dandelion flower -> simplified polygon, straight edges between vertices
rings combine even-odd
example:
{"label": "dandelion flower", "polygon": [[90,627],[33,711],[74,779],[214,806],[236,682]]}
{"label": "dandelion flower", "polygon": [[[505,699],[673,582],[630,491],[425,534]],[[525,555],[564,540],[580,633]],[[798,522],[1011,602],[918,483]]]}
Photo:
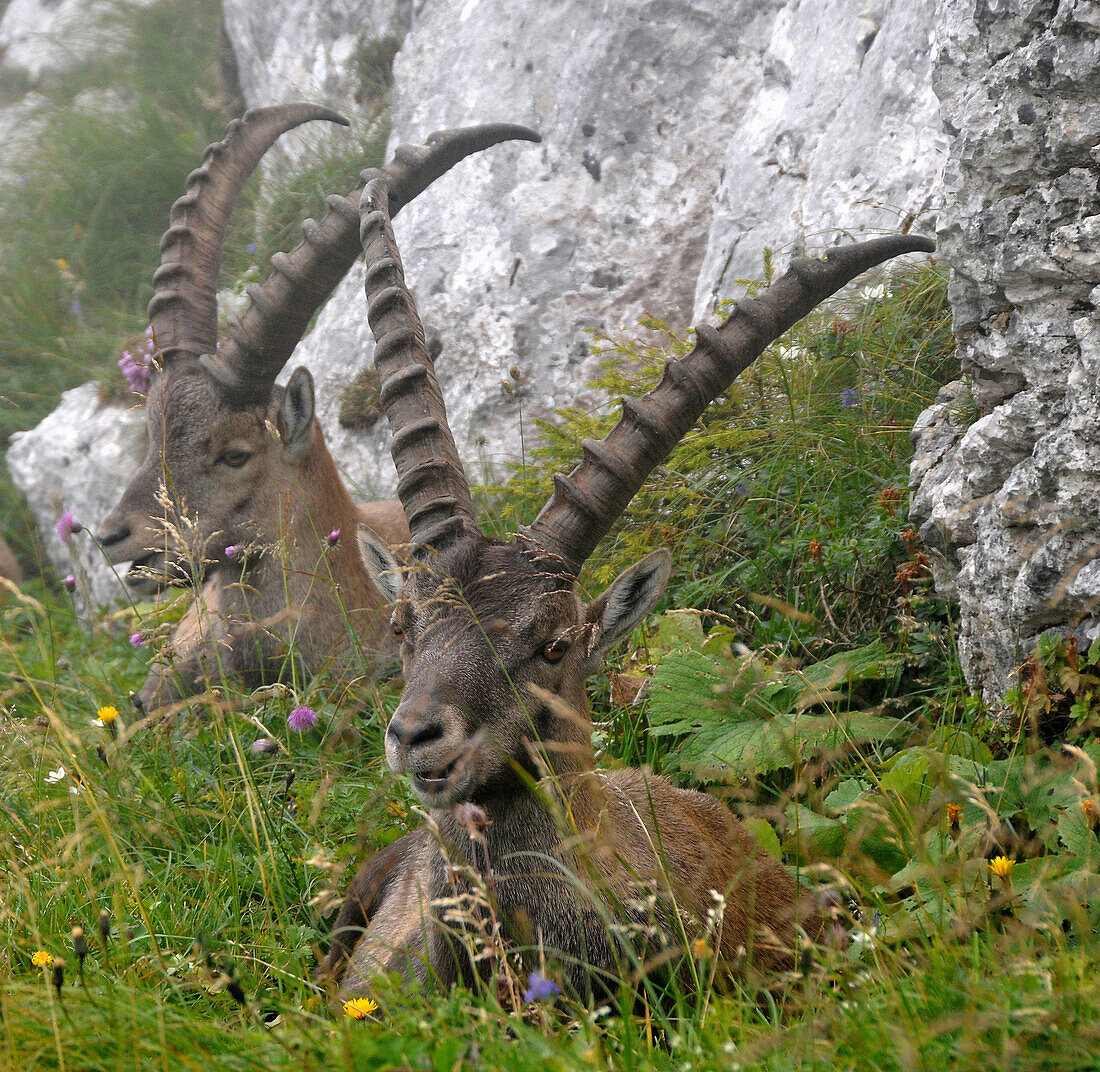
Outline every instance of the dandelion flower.
{"label": "dandelion flower", "polygon": [[956,830],[960,827],[961,819],[961,807],[956,803],[949,803],[946,808],[946,815],[949,828]]}
{"label": "dandelion flower", "polygon": [[1100,817],[1100,810],[1097,806],[1096,801],[1092,799],[1085,799],[1080,802],[1080,807],[1086,821],[1090,828],[1095,827]]}
{"label": "dandelion flower", "polygon": [[547,1001],[561,994],[561,986],[537,971],[530,974],[528,980],[528,986],[524,994],[524,1002]]}
{"label": "dandelion flower", "polygon": [[54,960],[53,956],[48,952],[44,950],[37,950],[32,956],[31,961],[33,966],[45,970],[53,966]]}
{"label": "dandelion flower", "polygon": [[989,860],[989,867],[994,874],[1003,881],[1008,882],[1010,879],[1011,873],[1016,863],[1015,859],[1001,855]]}
{"label": "dandelion flower", "polygon": [[100,725],[108,725],[116,721],[119,716],[117,708],[112,705],[107,705],[97,709],[97,718],[96,723]]}
{"label": "dandelion flower", "polygon": [[287,721],[289,727],[296,732],[304,733],[313,728],[318,720],[315,711],[307,706],[300,706],[292,710],[288,716]]}
{"label": "dandelion flower", "polygon": [[368,997],[362,997],[349,1000],[343,1003],[342,1009],[346,1016],[356,1020],[362,1020],[377,1011],[378,1005],[376,1001]]}

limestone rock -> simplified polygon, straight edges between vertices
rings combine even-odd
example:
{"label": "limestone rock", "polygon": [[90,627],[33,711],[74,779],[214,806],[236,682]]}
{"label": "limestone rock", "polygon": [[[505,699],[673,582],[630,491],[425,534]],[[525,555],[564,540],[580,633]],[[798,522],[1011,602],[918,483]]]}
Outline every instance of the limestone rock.
{"label": "limestone rock", "polygon": [[[472,481],[506,478],[507,464],[535,439],[531,421],[581,399],[599,363],[593,332],[635,331],[636,318],[649,312],[679,332],[710,312],[715,298],[735,295],[737,277],[760,274],[765,244],[786,252],[835,240],[838,231],[894,230],[907,212],[930,227],[946,148],[931,90],[930,59],[935,9],[934,0],[869,0],[860,7],[838,0],[558,0],[553,4],[516,0],[225,0],[225,22],[248,106],[308,98],[354,112],[357,78],[352,61],[359,47],[389,33],[404,38],[394,66],[391,145],[417,141],[441,127],[502,120],[526,123],[543,133],[542,145],[504,145],[463,163],[409,206],[396,221],[398,240],[428,333],[441,341],[438,367],[459,448]],[[391,494],[394,481],[385,424],[363,432],[338,427],[343,388],[373,356],[359,269],[354,269],[325,308],[290,362],[312,368],[324,432],[350,481],[369,494]],[[53,444],[36,430],[20,439],[20,450],[52,458]],[[1088,243],[1083,231],[1062,234],[1059,251]],[[73,502],[73,511],[97,521],[107,509]],[[105,501],[121,491],[126,470],[119,468]],[[72,481],[65,495],[78,496],[82,482]],[[49,522],[54,507],[34,507]]]}
{"label": "limestone rock", "polygon": [[996,706],[1035,641],[1048,628],[1086,643],[1100,635],[1100,407],[1100,191],[1100,4],[1017,3],[941,0],[934,82],[951,140],[938,249],[954,269],[950,294],[963,373],[969,380],[952,388],[956,396],[969,395],[970,422],[939,400],[916,424],[912,517],[928,543],[942,552],[941,577],[950,574],[960,602],[960,656],[969,682]]}

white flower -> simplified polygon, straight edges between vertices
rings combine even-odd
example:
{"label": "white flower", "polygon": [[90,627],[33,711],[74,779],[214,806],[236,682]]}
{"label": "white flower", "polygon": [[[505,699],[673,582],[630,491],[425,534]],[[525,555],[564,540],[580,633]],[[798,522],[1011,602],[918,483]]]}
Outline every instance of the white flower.
{"label": "white flower", "polygon": [[65,778],[66,772],[64,766],[60,766],[55,770],[49,771],[43,780],[47,784],[53,785]]}
{"label": "white flower", "polygon": [[69,795],[79,795],[79,788],[75,784],[70,786],[69,791]]}

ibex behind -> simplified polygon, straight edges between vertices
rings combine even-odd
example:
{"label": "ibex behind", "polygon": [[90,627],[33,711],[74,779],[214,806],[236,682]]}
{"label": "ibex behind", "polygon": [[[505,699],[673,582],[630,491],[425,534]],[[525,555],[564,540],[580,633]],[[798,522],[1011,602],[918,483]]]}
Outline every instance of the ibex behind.
{"label": "ibex behind", "polygon": [[[278,673],[292,648],[313,672],[326,668],[346,678],[370,670],[370,658],[391,648],[384,597],[361,568],[351,537],[361,521],[386,543],[405,543],[409,534],[398,502],[354,505],[326,448],[315,414],[312,378],[305,368],[296,369],[284,389],[273,382],[315,314],[358,255],[358,187],[347,197],[331,196],[322,222],[305,221],[304,240],[292,253],[273,257],[274,271],[265,284],[249,287],[250,306],[241,319],[230,318],[225,339],[217,341],[216,281],[228,217],[246,178],[280,133],[311,119],[347,122],[327,109],[297,104],[252,111],[230,125],[222,142],[211,145],[172,211],[149,312],[161,368],[147,396],[147,458],[100,529],[100,541],[111,563],[132,562],[126,580],[139,592],[155,591],[165,583],[197,579],[203,587],[164,651],[156,659],[138,699],[150,711],[231,674],[258,680]],[[538,139],[523,127],[493,125],[433,134],[426,146],[400,148],[384,170],[391,184],[391,210],[396,211],[465,156],[507,139]]]}
{"label": "ibex behind", "polygon": [[622,573],[599,598],[585,605],[573,590],[581,567],[645,480],[715,397],[776,338],[859,272],[899,253],[933,249],[928,240],[900,235],[832,251],[825,261],[800,260],[760,298],[745,301],[720,328],[699,327],[694,351],[667,364],[660,384],[644,398],[623,400],[623,418],[604,441],[583,443],[585,458],[571,475],[555,477],[556,492],[533,524],[505,543],[481,534],[386,216],[386,182],[376,174],[362,200],[369,319],[377,340],[376,360],[416,562],[404,572],[378,541],[361,532],[364,561],[395,601],[391,627],[401,644],[406,685],[385,737],[390,768],[407,774],[440,835],[419,829],[365,863],[345,900],[321,975],[339,978],[345,996],[362,991],[379,969],[399,968],[423,980],[470,981],[485,971],[486,959],[475,963],[442,906],[457,893],[448,856],[479,868],[503,922],[533,968],[544,959],[578,997],[606,986],[623,964],[683,962],[685,941],[710,946],[726,969],[746,958],[765,970],[792,966],[798,923],[814,935],[821,917],[802,905],[797,884],[780,862],[764,852],[721,803],[641,770],[596,771],[584,679],[655,604],[670,573],[669,552],[656,551]]}

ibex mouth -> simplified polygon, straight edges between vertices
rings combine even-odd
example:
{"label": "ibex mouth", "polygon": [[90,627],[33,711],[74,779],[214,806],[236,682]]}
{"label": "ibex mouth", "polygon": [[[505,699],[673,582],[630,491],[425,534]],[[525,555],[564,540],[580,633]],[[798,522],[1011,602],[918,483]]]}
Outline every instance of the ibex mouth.
{"label": "ibex mouth", "polygon": [[478,749],[474,742],[470,742],[444,766],[427,770],[410,772],[410,783],[421,802],[431,808],[450,807],[466,799],[473,783]]}

